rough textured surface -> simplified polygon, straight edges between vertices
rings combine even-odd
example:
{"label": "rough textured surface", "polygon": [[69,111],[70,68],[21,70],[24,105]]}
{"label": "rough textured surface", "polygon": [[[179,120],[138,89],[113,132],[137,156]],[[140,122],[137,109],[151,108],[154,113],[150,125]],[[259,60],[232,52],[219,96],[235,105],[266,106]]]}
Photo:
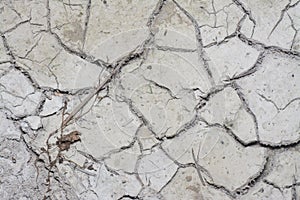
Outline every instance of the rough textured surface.
{"label": "rough textured surface", "polygon": [[205,200],[276,200],[300,200],[300,34],[300,1],[293,0],[275,1],[255,0],[64,0],[16,1],[2,0],[0,4],[0,191],[1,199],[38,199],[127,200],[132,199],[151,200],[186,199]]}

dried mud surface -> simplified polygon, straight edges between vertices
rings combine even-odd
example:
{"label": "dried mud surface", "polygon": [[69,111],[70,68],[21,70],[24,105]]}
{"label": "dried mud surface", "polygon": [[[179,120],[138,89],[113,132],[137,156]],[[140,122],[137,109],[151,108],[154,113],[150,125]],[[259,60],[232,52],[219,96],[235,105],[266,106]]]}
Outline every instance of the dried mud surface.
{"label": "dried mud surface", "polygon": [[0,199],[38,199],[127,200],[131,199],[150,200],[188,199],[203,200],[275,200],[300,199],[300,36],[300,1],[287,0],[120,0],[2,0],[0,7]]}

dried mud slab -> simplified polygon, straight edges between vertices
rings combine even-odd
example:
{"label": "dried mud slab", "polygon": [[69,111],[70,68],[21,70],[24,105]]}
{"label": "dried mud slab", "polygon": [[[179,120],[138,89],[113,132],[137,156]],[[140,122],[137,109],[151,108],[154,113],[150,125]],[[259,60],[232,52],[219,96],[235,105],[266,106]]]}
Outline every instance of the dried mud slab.
{"label": "dried mud slab", "polygon": [[93,0],[48,0],[16,1],[2,0],[0,7],[0,199],[49,199],[128,200],[132,199],[149,200],[187,199],[202,200],[275,200],[300,199],[299,175],[300,109],[300,1],[294,0],[275,1],[257,0]]}

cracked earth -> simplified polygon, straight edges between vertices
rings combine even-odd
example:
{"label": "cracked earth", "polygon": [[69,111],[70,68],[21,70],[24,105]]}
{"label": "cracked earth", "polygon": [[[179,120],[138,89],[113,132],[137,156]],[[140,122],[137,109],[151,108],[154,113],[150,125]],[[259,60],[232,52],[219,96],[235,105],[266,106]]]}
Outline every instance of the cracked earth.
{"label": "cracked earth", "polygon": [[185,200],[300,200],[300,33],[300,1],[290,0],[72,0],[1,0],[0,5],[0,191],[1,199],[50,199],[115,200],[119,199],[162,200],[176,199]]}

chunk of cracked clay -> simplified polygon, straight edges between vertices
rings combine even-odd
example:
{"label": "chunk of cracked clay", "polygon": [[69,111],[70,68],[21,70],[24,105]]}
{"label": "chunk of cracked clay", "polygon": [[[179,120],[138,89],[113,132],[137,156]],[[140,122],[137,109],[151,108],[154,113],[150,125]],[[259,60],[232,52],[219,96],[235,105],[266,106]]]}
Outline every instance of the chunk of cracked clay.
{"label": "chunk of cracked clay", "polygon": [[166,185],[162,190],[161,193],[165,199],[184,199],[197,200],[201,199],[218,200],[227,200],[232,199],[229,197],[221,192],[209,187],[206,187],[202,185],[197,172],[195,168],[188,167],[186,168],[180,168],[176,173],[171,182]]}
{"label": "chunk of cracked clay", "polygon": [[111,168],[112,168],[117,171],[122,171],[130,173],[134,173],[136,163],[140,154],[140,151],[139,146],[137,142],[135,142],[131,147],[129,146],[123,150],[122,149],[118,150],[114,153],[111,154],[105,161],[106,164]]}
{"label": "chunk of cracked clay", "polygon": [[[171,157],[181,163],[189,163],[194,162],[192,155],[192,148],[196,154],[199,152],[199,165],[203,167],[207,170],[208,174],[204,173],[203,176],[209,181],[226,188],[232,192],[248,182],[250,178],[258,176],[263,169],[266,161],[266,157],[265,150],[260,147],[244,147],[235,140],[223,129],[215,127],[210,128],[206,128],[202,125],[198,125],[185,132],[181,133],[180,135],[169,141],[163,143],[162,147]],[[180,146],[185,148],[177,148]]]}
{"label": "chunk of cracked clay", "polygon": [[97,194],[99,198],[104,199],[117,199],[125,195],[137,196],[139,191],[140,191],[141,187],[140,183],[136,179],[135,175],[131,174],[122,173],[116,174],[111,173],[103,164],[98,171],[98,178],[91,184],[94,185],[94,190]]}
{"label": "chunk of cracked clay", "polygon": [[[251,12],[252,20],[255,24],[255,28],[251,37],[256,40],[260,41],[270,46],[274,45],[279,46],[285,48],[290,48],[294,35],[292,25],[291,27],[291,22],[287,14],[281,15],[284,9],[288,10],[290,8],[286,7],[289,3],[289,0],[279,1],[266,1],[262,2],[258,0],[243,0],[241,1],[244,6],[244,8]],[[242,33],[248,33],[243,30]],[[291,6],[294,3],[290,3]]]}
{"label": "chunk of cracked clay", "polygon": [[[178,129],[193,118],[195,112],[195,108],[197,104],[193,91],[187,88],[194,87],[207,88],[209,84],[206,84],[205,80],[195,66],[189,63],[183,58],[176,56],[178,55],[167,53],[163,53],[160,55],[155,50],[151,56],[149,54],[149,60],[145,61],[145,64],[138,68],[136,63],[125,67],[123,75],[120,77],[119,84],[114,87],[114,94],[125,101],[130,101],[131,107],[142,115],[143,119],[148,123],[151,129],[158,137],[171,136],[175,135]],[[196,79],[189,79],[192,75]],[[179,60],[177,62],[173,61],[173,59]],[[163,64],[156,64],[157,61]],[[159,58],[154,57],[156,54]]]}
{"label": "chunk of cracked clay", "polygon": [[84,148],[79,150],[87,151],[96,158],[101,158],[109,155],[122,147],[124,148],[129,145],[130,145],[134,138],[139,126],[139,122],[136,116],[131,113],[128,106],[125,102],[119,102],[110,98],[105,98],[93,107],[93,112],[90,112],[85,115],[79,120],[77,122],[77,131],[82,132],[81,140],[84,145]]}
{"label": "chunk of cracked clay", "polygon": [[[184,14],[179,8],[177,8],[175,3],[171,1],[167,1],[162,8],[162,12],[159,13],[157,17],[153,22],[153,27],[154,31],[157,31],[155,39],[156,39],[156,44],[163,47],[162,50],[165,47],[181,48],[184,49],[194,50],[197,48],[196,43],[196,35],[194,31],[194,26],[190,20]],[[169,48],[165,48],[166,50]]]}
{"label": "chunk of cracked clay", "polygon": [[25,118],[24,121],[28,123],[31,128],[31,129],[36,130],[41,127],[42,127],[41,118],[38,116],[29,116]]}
{"label": "chunk of cracked clay", "polygon": [[240,98],[236,91],[232,87],[227,87],[222,91],[212,96],[205,106],[199,110],[199,114],[204,120],[210,124],[214,124],[217,123],[231,130],[233,133],[235,135],[246,144],[250,143],[257,140],[255,119],[252,114],[243,103]]}
{"label": "chunk of cracked clay", "polygon": [[[244,147],[231,138],[227,133],[222,130],[218,128],[211,128],[207,134],[211,136],[206,139],[209,140],[218,140],[213,147],[209,146],[207,148],[206,143],[203,143],[202,149],[205,154],[200,155],[199,164],[208,170],[208,171],[212,177],[213,182],[218,185],[221,185],[228,189],[232,191],[238,188],[252,179],[258,176],[264,168],[266,161],[266,154],[264,149],[260,147]],[[209,151],[205,151],[205,149],[210,149]]]}
{"label": "chunk of cracked clay", "polygon": [[[114,59],[127,52],[132,50],[143,41],[146,39],[148,34],[145,34],[148,18],[155,6],[157,2],[144,0],[140,1],[135,0],[131,1],[122,1],[119,0],[107,2],[107,6],[100,1],[91,1],[91,14],[89,22],[89,27],[86,33],[86,39],[84,49],[95,57],[99,57],[111,62]],[[103,43],[103,47],[107,47],[107,51],[103,51],[99,48]],[[119,18],[115,18],[115,13],[118,13]],[[127,39],[121,39],[122,35]],[[113,16],[114,20],[110,20]],[[109,42],[105,44],[106,41],[110,41]],[[96,42],[99,45],[95,45]],[[105,58],[107,54],[108,58]]]}
{"label": "chunk of cracked clay", "polygon": [[144,184],[147,185],[153,189],[157,191],[159,191],[164,185],[168,183],[176,172],[177,168],[177,167],[173,162],[172,160],[167,157],[168,156],[164,154],[162,150],[161,150],[157,147],[155,147],[148,153],[142,156],[139,160],[137,165],[138,175]]}
{"label": "chunk of cracked clay", "polygon": [[17,139],[19,138],[21,133],[18,131],[17,127],[15,127],[14,123],[8,119],[7,118],[5,114],[6,113],[0,112],[0,137],[5,137],[13,139]]}
{"label": "chunk of cracked clay", "polygon": [[51,115],[55,113],[61,109],[63,105],[62,98],[63,97],[57,96],[52,95],[50,99],[46,98],[46,99],[41,112],[40,115],[42,116],[46,116]]}
{"label": "chunk of cracked clay", "polygon": [[[207,57],[208,55],[209,60],[208,62],[212,71],[214,79],[218,83],[225,80],[233,77],[241,73],[250,69],[255,63],[258,57],[259,53],[256,49],[250,47],[238,39],[237,38],[233,38],[228,41],[219,45],[210,47],[206,49]],[[228,49],[232,49],[229,52]]]}
{"label": "chunk of cracked clay", "polygon": [[299,124],[300,94],[300,79],[296,77],[300,77],[299,65],[299,59],[291,56],[284,56],[277,54],[267,54],[260,65],[256,69],[256,73],[242,79],[238,80],[238,84],[246,100],[257,119],[259,136],[261,141],[267,144],[274,145],[288,144],[296,142],[300,139],[299,134]]}
{"label": "chunk of cracked clay", "polygon": [[300,166],[298,165],[300,153],[296,150],[290,150],[288,151],[281,152],[277,154],[276,154],[272,161],[274,167],[273,169],[265,178],[268,182],[272,183],[281,188],[291,187],[300,177],[298,172],[300,171]]}
{"label": "chunk of cracked clay", "polygon": [[22,98],[26,98],[28,95],[33,93],[34,91],[34,89],[32,85],[29,81],[23,74],[18,71],[14,70],[13,70],[8,73],[0,78],[0,85],[1,85],[5,88],[6,92],[8,92],[16,97]]}

